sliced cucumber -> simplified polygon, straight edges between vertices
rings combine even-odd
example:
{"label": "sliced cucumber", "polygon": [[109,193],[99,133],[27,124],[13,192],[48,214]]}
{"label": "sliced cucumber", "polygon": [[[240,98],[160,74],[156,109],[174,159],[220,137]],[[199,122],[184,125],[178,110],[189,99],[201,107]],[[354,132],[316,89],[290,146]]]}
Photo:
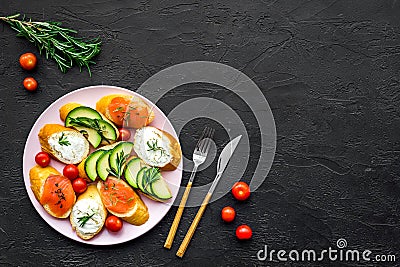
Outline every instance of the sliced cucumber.
{"label": "sliced cucumber", "polygon": [[142,168],[141,159],[136,157],[137,158],[133,158],[127,162],[126,167],[124,172],[124,176],[129,185],[130,185],[134,188],[138,188],[137,180],[137,176],[141,168]]}
{"label": "sliced cucumber", "polygon": [[102,140],[102,138],[101,136],[96,130],[81,126],[73,126],[73,128],[74,128],[83,134],[87,139],[91,145],[95,148],[97,148],[100,144]]}
{"label": "sliced cucumber", "polygon": [[99,126],[101,130],[102,135],[108,140],[114,141],[117,140],[118,136],[117,131],[110,123],[104,120],[98,120]]}
{"label": "sliced cucumber", "polygon": [[96,165],[97,175],[98,175],[100,179],[104,180],[108,177],[109,173],[110,166],[109,163],[109,159],[112,150],[108,150],[110,151],[104,151],[103,153],[98,159],[96,163]]}
{"label": "sliced cucumber", "polygon": [[131,153],[133,149],[133,143],[131,142],[121,142],[111,150],[110,158],[109,159],[110,168],[116,172],[118,172],[122,175],[123,174],[123,170],[121,164],[125,163],[124,162],[124,157],[126,161],[126,159]]}
{"label": "sliced cucumber", "polygon": [[97,160],[103,155],[104,151],[105,150],[97,150],[90,154],[87,158],[84,165],[85,171],[88,177],[94,182],[97,177],[97,168],[96,163],[97,165]]}
{"label": "sliced cucumber", "polygon": [[152,194],[151,195],[155,198],[159,200],[167,200],[173,197],[170,190],[168,186],[163,177],[160,177],[159,179],[154,182],[150,184],[150,190]]}
{"label": "sliced cucumber", "polygon": [[95,110],[89,107],[83,106],[79,106],[70,111],[67,116],[65,120],[65,126],[68,127],[75,126],[71,124],[71,118],[77,118],[79,117],[93,119],[97,119],[101,120],[102,118],[100,114]]}
{"label": "sliced cucumber", "polygon": [[137,176],[136,180],[138,188],[142,191],[142,192],[147,193],[144,189],[145,184],[143,180],[144,172],[149,168],[147,167],[142,167],[138,173]]}

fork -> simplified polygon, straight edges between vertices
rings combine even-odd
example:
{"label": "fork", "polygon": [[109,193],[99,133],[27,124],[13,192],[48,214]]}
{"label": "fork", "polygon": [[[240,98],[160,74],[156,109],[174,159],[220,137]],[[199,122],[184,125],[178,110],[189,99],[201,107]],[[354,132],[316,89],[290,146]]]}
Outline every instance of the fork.
{"label": "fork", "polygon": [[186,204],[192,185],[195,175],[199,166],[205,162],[210,146],[211,140],[214,134],[215,130],[209,127],[205,127],[197,143],[193,154],[193,158],[194,166],[191,175],[180,203],[173,222],[171,226],[170,230],[164,245],[165,248],[170,249],[172,245],[174,238],[182,216],[184,208]]}

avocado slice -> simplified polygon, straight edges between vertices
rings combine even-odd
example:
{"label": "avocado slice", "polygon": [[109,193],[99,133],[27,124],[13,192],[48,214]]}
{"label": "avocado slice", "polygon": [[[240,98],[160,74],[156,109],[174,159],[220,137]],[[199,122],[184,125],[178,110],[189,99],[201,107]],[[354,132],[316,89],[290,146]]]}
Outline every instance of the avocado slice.
{"label": "avocado slice", "polygon": [[109,163],[110,169],[114,172],[119,176],[122,176],[127,158],[128,158],[131,153],[133,149],[133,143],[131,142],[123,142],[125,141],[121,142],[111,150],[110,156],[109,159]]}
{"label": "avocado slice", "polygon": [[170,190],[166,182],[163,177],[160,177],[159,179],[154,182],[150,184],[150,190],[152,194],[151,195],[155,198],[162,201],[165,200],[172,198],[172,195]]}
{"label": "avocado slice", "polygon": [[65,120],[65,126],[68,127],[74,126],[71,122],[72,119],[75,119],[81,117],[81,118],[96,119],[101,120],[102,118],[100,114],[95,110],[89,107],[83,106],[79,106],[70,111],[67,116]]}

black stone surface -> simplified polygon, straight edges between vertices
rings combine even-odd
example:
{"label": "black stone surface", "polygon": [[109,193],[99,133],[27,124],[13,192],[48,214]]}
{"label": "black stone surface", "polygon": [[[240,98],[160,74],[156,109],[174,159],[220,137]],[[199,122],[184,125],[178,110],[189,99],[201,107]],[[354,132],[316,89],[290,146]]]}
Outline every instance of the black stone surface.
{"label": "black stone surface", "polygon": [[[239,266],[245,265],[330,266],[398,266],[400,259],[399,223],[400,169],[400,2],[395,1],[318,1],[261,0],[253,1],[69,1],[8,1],[0,0],[1,16],[20,12],[37,20],[61,21],[67,26],[80,30],[80,36],[102,37],[103,49],[92,69],[92,78],[75,67],[66,74],[60,72],[54,62],[40,55],[37,69],[29,74],[20,68],[17,58],[24,52],[37,52],[36,48],[24,39],[15,37],[15,32],[3,23],[0,27],[0,93],[1,128],[0,245],[0,266],[77,266],[96,265],[103,266],[216,265]],[[26,138],[34,122],[47,106],[64,94],[85,86],[100,84],[108,84],[136,90],[148,77],[169,66],[192,60],[204,60],[225,63],[242,71],[254,80],[263,92],[273,111],[277,128],[277,150],[273,166],[264,184],[244,203],[235,202],[230,193],[208,207],[184,259],[174,256],[180,242],[175,242],[172,251],[164,250],[163,244],[176,210],[175,206],[156,227],[138,239],[119,245],[107,247],[93,247],[69,240],[48,226],[34,209],[26,193],[22,175],[22,156]],[[398,258],[396,263],[323,261],[303,263],[258,261],[256,253],[266,245],[274,250],[309,249],[320,250],[335,246],[338,238],[346,238],[349,249],[371,250],[374,254],[394,254]],[[184,99],[213,93],[216,98],[224,98],[223,89],[214,86],[194,85],[185,89],[178,89],[159,101],[158,106],[167,113]],[[234,236],[234,229],[241,222],[250,224],[255,232],[251,241],[239,243]],[[220,210],[226,205],[234,205],[239,215],[234,224],[226,225],[219,219]],[[181,241],[197,209],[186,210],[176,238]],[[21,87],[22,80],[30,74],[39,81],[39,91],[30,94]],[[202,126],[193,122],[182,131],[181,137],[190,136],[201,130]],[[255,122],[251,112],[233,103],[233,107],[251,124]],[[189,156],[193,148],[191,140],[182,141],[184,154]],[[250,181],[255,162],[251,161],[243,180]],[[248,134],[257,139],[258,130],[253,126]],[[189,178],[185,172],[184,183]],[[214,172],[210,169],[205,176]]]}

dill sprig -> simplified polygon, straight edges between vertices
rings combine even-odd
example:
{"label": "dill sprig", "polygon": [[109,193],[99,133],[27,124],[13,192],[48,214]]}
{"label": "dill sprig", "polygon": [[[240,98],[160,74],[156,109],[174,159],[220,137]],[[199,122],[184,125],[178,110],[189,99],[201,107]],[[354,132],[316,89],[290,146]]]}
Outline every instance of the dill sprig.
{"label": "dill sprig", "polygon": [[90,216],[88,213],[88,215],[78,218],[78,222],[80,222],[80,227],[83,227],[89,219],[91,219],[95,214],[95,212],[93,212]]}
{"label": "dill sprig", "polygon": [[77,64],[82,72],[82,67],[87,67],[90,77],[91,75],[89,64],[95,64],[93,59],[100,51],[101,42],[99,38],[85,41],[81,38],[78,38],[71,35],[78,33],[75,30],[62,27],[60,22],[40,22],[32,21],[31,19],[25,20],[25,16],[20,19],[20,14],[4,17],[0,17],[1,20],[11,25],[11,28],[17,31],[17,36],[25,37],[31,42],[35,44],[38,48],[40,53],[45,52],[46,58],[53,58],[62,72],[65,73],[68,69],[72,68],[73,64]]}

